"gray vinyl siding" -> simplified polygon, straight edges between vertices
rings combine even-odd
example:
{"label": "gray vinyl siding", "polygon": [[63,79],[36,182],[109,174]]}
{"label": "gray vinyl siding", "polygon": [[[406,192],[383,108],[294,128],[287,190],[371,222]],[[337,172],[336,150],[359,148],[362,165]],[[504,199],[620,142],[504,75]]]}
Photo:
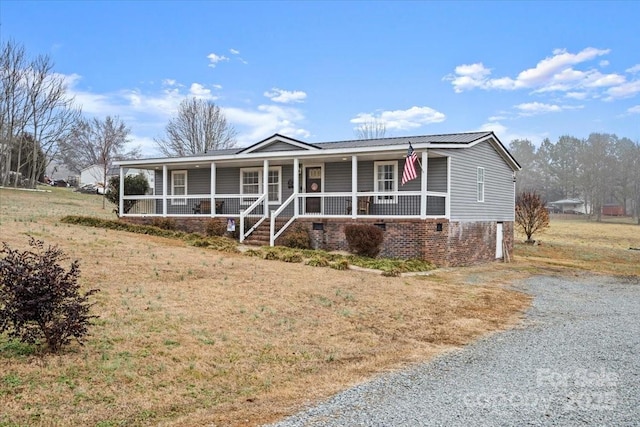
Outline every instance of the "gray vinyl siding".
{"label": "gray vinyl siding", "polygon": [[[450,216],[452,220],[465,221],[514,221],[514,186],[512,174],[512,170],[494,149],[491,144],[487,141],[466,149],[450,150],[451,156],[451,207]],[[484,202],[477,202],[477,167],[484,167]]]}
{"label": "gray vinyl siding", "polygon": [[278,141],[263,147],[253,153],[268,152],[287,151],[302,150],[298,147],[284,142]]}
{"label": "gray vinyl siding", "polygon": [[[216,169],[216,201],[224,201],[221,214],[237,215],[241,209],[246,209],[248,205],[241,205],[237,198],[225,198],[224,195],[236,195],[240,193],[240,167],[218,167]],[[324,164],[324,192],[351,192],[352,162],[348,161],[330,162]],[[370,214],[393,215],[419,215],[419,196],[400,196],[396,203],[370,203]],[[202,195],[204,199],[208,199],[210,192],[211,168],[187,169],[187,195]],[[430,158],[428,166],[428,190],[446,192],[447,188],[447,158]],[[374,190],[374,161],[360,161],[358,165],[358,192],[369,192]],[[281,179],[281,202],[285,202],[295,189],[288,187],[289,181],[293,182],[293,165],[283,165]],[[331,207],[329,201],[325,206],[325,214],[346,214],[351,202],[350,197],[345,197],[344,202],[334,200],[335,206]],[[188,200],[187,206],[167,204],[167,214],[191,214],[198,199]],[[428,197],[427,212],[430,216],[444,213],[444,205],[441,198]],[[398,183],[399,191],[420,191],[421,180],[419,176],[403,186]],[[162,196],[162,171],[155,171],[155,195]],[[404,160],[397,160],[398,180],[400,180],[404,166]],[[171,193],[171,171],[168,169],[166,186],[169,196]],[[158,213],[162,211],[162,201],[158,199],[156,208]],[[286,209],[285,214],[293,214],[293,203]],[[276,210],[279,204],[270,203],[269,210]]]}

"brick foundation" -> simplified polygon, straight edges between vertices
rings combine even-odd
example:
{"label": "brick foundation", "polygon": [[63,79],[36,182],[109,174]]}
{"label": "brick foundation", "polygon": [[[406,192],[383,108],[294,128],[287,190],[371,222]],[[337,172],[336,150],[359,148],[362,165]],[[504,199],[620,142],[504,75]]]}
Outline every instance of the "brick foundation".
{"label": "brick foundation", "polygon": [[[384,229],[384,240],[380,256],[394,258],[414,258],[427,260],[439,266],[465,266],[495,260],[496,246],[496,222],[450,222],[444,219],[360,219],[356,220],[337,218],[321,218],[315,219],[298,218],[291,227],[302,226],[309,230],[313,249],[336,250],[348,250],[344,232],[345,225],[357,223],[375,225]],[[204,233],[209,221],[219,221],[226,225],[227,218],[174,218],[179,230]],[[513,222],[503,222],[503,234],[506,250],[511,258],[513,254]],[[130,223],[150,225],[159,217],[125,217],[120,219]],[[236,236],[239,229],[239,218],[236,218]]]}
{"label": "brick foundation", "polygon": [[[296,224],[305,226],[309,231],[313,248],[329,250],[348,250],[343,228],[347,225],[356,223],[376,225],[385,228],[385,236],[380,255],[384,257],[424,259],[440,266],[462,266],[495,260],[496,242],[496,222],[452,222],[442,219],[397,219],[391,220],[359,219],[355,221],[348,219],[335,219],[297,219]],[[513,254],[513,222],[503,222],[503,236],[509,256]]]}

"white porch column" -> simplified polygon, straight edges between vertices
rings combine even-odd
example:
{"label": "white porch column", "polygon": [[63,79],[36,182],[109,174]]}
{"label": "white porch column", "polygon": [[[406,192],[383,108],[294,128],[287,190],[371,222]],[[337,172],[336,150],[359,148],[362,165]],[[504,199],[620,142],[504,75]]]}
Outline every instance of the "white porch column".
{"label": "white porch column", "polygon": [[210,183],[210,195],[211,199],[210,204],[211,208],[210,209],[210,215],[213,217],[216,213],[215,209],[216,181],[216,166],[215,162],[211,162]]}
{"label": "white porch column", "polygon": [[266,158],[263,162],[263,194],[265,195],[264,204],[264,215],[269,218],[269,203],[268,186],[269,162]]}
{"label": "white porch column", "polygon": [[357,169],[358,167],[358,159],[356,155],[352,155],[352,185],[351,183],[352,189],[351,212],[352,219],[355,219],[357,214],[358,201],[357,197],[358,175]]}
{"label": "white porch column", "polygon": [[167,180],[168,176],[167,169],[167,164],[163,165],[162,182],[162,216],[166,218],[167,212]]}
{"label": "white porch column", "polygon": [[427,172],[428,164],[428,153],[426,148],[422,153],[422,157],[421,161],[422,165],[421,170],[421,178],[420,215],[421,219],[426,219],[427,215],[427,186],[428,182],[427,178],[428,176]]}
{"label": "white porch column", "polygon": [[119,199],[118,216],[122,216],[125,214],[124,209],[124,180],[125,176],[124,169],[121,165],[119,169],[120,174],[119,181],[120,179],[119,192]]}
{"label": "white porch column", "polygon": [[451,158],[449,155],[447,158],[447,194],[445,206],[445,216],[448,220],[450,217],[451,194]]}
{"label": "white porch column", "polygon": [[[294,194],[298,194],[299,188],[299,180],[300,176],[299,171],[300,167],[298,158],[294,158],[293,171],[293,183],[294,187],[293,192]],[[298,217],[299,213],[299,198],[296,196],[294,199],[294,216]]]}

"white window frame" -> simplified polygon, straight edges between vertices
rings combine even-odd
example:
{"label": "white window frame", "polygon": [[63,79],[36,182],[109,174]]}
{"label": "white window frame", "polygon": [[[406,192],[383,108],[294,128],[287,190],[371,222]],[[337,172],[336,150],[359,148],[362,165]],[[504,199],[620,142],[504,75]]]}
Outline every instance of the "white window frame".
{"label": "white window frame", "polygon": [[476,184],[477,182],[477,202],[484,202],[485,197],[485,168],[483,167],[477,167]]}
{"label": "white window frame", "polygon": [[[247,195],[247,198],[241,198],[241,205],[249,205],[256,201],[250,199],[249,195],[253,198],[258,199],[263,193],[263,167],[259,167],[255,168],[240,168],[240,195]],[[244,193],[243,177],[245,172],[258,172],[258,193]],[[282,166],[273,166],[269,168],[269,172],[277,171],[278,177],[278,196],[277,200],[273,200],[269,199],[269,205],[277,205],[281,203],[282,197]]]}
{"label": "white window frame", "polygon": [[[386,192],[389,190],[381,189],[379,188],[379,184],[378,167],[383,166],[390,165],[394,167],[393,176],[393,193],[397,193],[398,189],[398,161],[374,161],[374,192],[379,193]],[[374,198],[374,204],[398,204],[398,199],[396,195],[388,196],[376,195]]]}
{"label": "white window frame", "polygon": [[[188,170],[171,170],[171,195],[174,196],[176,195],[175,190],[176,186],[175,185],[175,175],[180,174],[184,174],[184,195],[186,196],[188,193]],[[172,197],[171,202],[172,205],[179,205],[183,206],[187,204],[187,198],[173,199]]]}

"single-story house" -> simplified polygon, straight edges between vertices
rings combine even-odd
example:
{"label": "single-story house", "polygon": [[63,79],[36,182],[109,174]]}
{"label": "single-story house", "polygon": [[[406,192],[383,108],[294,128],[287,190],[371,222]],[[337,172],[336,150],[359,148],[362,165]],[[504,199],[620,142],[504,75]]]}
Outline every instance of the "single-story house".
{"label": "single-story house", "polygon": [[[122,220],[138,223],[151,223],[155,217],[172,217],[183,229],[202,232],[209,221],[220,221],[235,229],[240,241],[275,245],[283,234],[294,227],[304,227],[309,231],[314,247],[329,250],[347,250],[343,228],[348,224],[371,224],[379,227],[386,233],[380,256],[425,259],[440,265],[462,265],[502,258],[513,249],[515,178],[520,166],[493,132],[465,133],[311,143],[277,134],[247,147],[217,150],[193,156],[119,161],[121,183],[130,168],[153,170],[155,174],[155,195],[125,195],[121,184],[119,213]],[[414,152],[416,177],[403,184],[403,173],[409,158],[410,146]],[[145,207],[124,211],[124,201]]]}

